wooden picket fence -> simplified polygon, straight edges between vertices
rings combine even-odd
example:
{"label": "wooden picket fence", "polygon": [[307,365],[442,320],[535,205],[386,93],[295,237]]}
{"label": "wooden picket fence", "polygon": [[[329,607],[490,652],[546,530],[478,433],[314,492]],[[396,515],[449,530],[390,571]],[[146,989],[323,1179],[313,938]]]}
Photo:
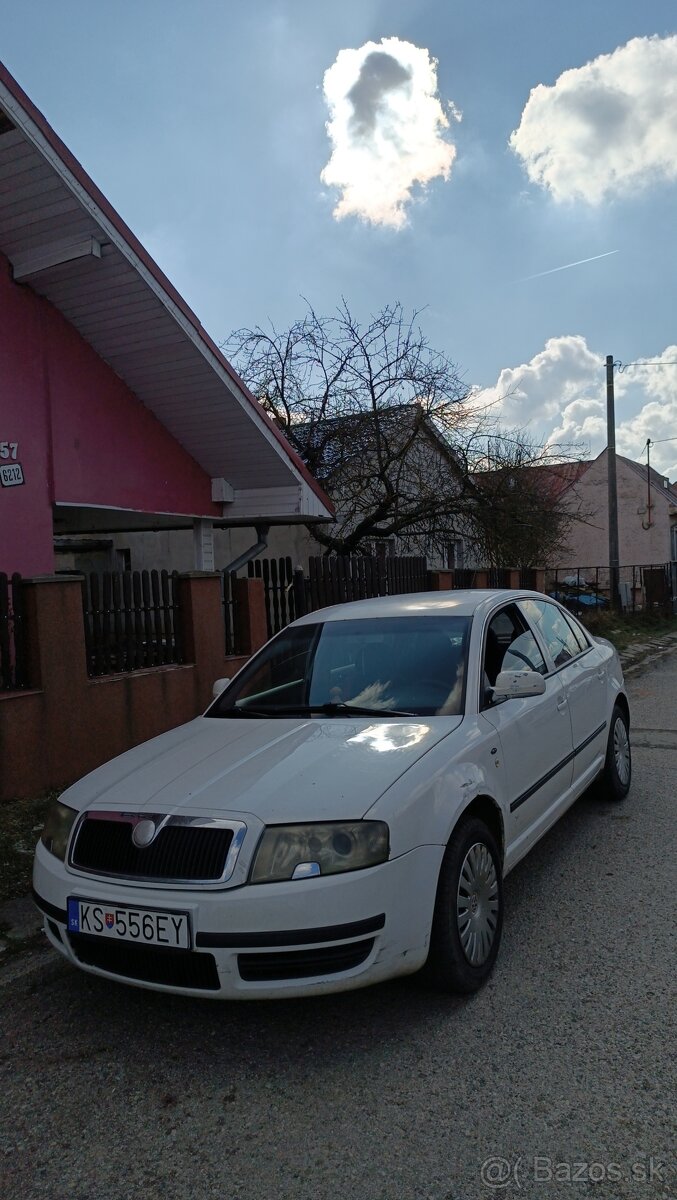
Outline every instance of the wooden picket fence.
{"label": "wooden picket fence", "polygon": [[89,573],[83,577],[83,604],[88,674],[94,676],[130,671],[182,661],[177,579],[178,572],[144,571]]}
{"label": "wooden picket fence", "polygon": [[409,556],[382,558],[375,556],[339,556],[313,557],[309,559],[307,575],[301,568],[294,569],[290,556],[274,559],[257,559],[247,565],[249,577],[263,579],[269,637],[302,615],[329,606],[359,599],[424,591],[428,585],[427,563],[425,557]]}

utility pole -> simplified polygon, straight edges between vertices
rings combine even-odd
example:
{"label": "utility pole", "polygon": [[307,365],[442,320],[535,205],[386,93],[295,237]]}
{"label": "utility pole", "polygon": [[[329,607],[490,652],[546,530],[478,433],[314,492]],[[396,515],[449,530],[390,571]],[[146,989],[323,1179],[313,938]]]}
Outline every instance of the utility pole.
{"label": "utility pole", "polygon": [[647,522],[646,527],[648,530],[651,526],[651,479],[650,456],[650,450],[651,440],[649,437],[646,442],[647,462]]}
{"label": "utility pole", "polygon": [[609,354],[606,358],[607,435],[608,514],[609,569],[610,575],[610,601],[613,609],[619,609],[619,548],[615,433],[614,363],[613,356]]}

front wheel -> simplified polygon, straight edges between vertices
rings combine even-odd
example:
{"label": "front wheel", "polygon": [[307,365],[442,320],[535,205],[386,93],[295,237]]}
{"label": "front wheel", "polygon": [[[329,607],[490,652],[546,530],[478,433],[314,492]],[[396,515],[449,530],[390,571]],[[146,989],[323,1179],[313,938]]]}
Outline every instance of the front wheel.
{"label": "front wheel", "polygon": [[613,801],[622,800],[628,793],[630,786],[632,769],[629,733],[627,717],[621,706],[616,704],[613,710],[610,726],[605,764],[600,780],[600,791],[604,798]]}
{"label": "front wheel", "polygon": [[433,984],[443,991],[467,994],[476,991],[484,982],[492,970],[499,949],[503,918],[503,894],[501,860],[495,840],[486,824],[480,819],[470,818],[458,826],[448,844],[440,873],[432,928],[430,950],[425,972]]}

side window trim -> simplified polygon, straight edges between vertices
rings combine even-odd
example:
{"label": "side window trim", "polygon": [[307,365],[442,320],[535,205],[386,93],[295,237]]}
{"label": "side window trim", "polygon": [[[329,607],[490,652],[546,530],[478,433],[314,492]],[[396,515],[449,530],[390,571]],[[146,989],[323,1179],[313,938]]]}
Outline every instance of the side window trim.
{"label": "side window trim", "polygon": [[[539,628],[529,619],[528,614],[523,607],[524,599],[519,604],[520,611],[524,619],[528,624],[544,654],[546,664],[551,664],[551,669],[544,678],[550,678],[566,668],[593,649],[585,635],[586,645],[585,650],[580,650],[565,662],[557,665],[554,661],[544,638],[541,634]],[[569,628],[571,628],[567,612],[560,605],[549,599],[541,602],[552,605],[564,618]],[[572,633],[577,643],[577,639],[572,628]]]}
{"label": "side window trim", "polygon": [[581,655],[585,654],[592,648],[587,636],[582,626],[577,622],[573,616],[563,609],[562,612],[569,626],[572,630],[578,643],[582,639],[584,644],[580,651]]}
{"label": "side window trim", "polygon": [[480,665],[480,669],[478,683],[478,712],[482,712],[489,706],[486,701],[484,681],[485,669],[484,671],[486,656],[488,632],[491,624],[495,618],[514,604],[514,600],[507,603],[504,601],[486,616],[482,632]]}
{"label": "side window trim", "polygon": [[544,678],[548,678],[559,670],[555,665],[546,642],[542,635],[538,626],[530,620],[528,613],[524,607],[524,599],[517,602],[522,618],[526,622],[536,641],[543,656],[548,669]]}
{"label": "side window trim", "polygon": [[516,609],[519,617],[525,626],[525,631],[532,635],[546,667],[546,672],[542,678],[547,679],[553,672],[547,669],[552,661],[542,640],[537,634],[517,598],[504,601],[486,616],[482,633],[480,667],[478,683],[478,712],[482,712],[486,708],[484,682],[484,669],[487,645],[488,631],[493,621],[504,612],[512,608]]}

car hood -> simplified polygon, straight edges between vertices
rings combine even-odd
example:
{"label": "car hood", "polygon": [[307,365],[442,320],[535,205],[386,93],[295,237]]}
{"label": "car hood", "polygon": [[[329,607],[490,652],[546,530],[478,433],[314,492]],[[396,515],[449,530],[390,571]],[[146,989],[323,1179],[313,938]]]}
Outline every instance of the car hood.
{"label": "car hood", "polygon": [[300,822],[308,820],[357,819],[417,760],[461,724],[462,717],[438,717],[419,719],[356,718],[232,719],[201,717],[129,751],[101,767],[64,793],[63,801],[73,807],[156,812],[186,811],[252,813],[265,823]]}

